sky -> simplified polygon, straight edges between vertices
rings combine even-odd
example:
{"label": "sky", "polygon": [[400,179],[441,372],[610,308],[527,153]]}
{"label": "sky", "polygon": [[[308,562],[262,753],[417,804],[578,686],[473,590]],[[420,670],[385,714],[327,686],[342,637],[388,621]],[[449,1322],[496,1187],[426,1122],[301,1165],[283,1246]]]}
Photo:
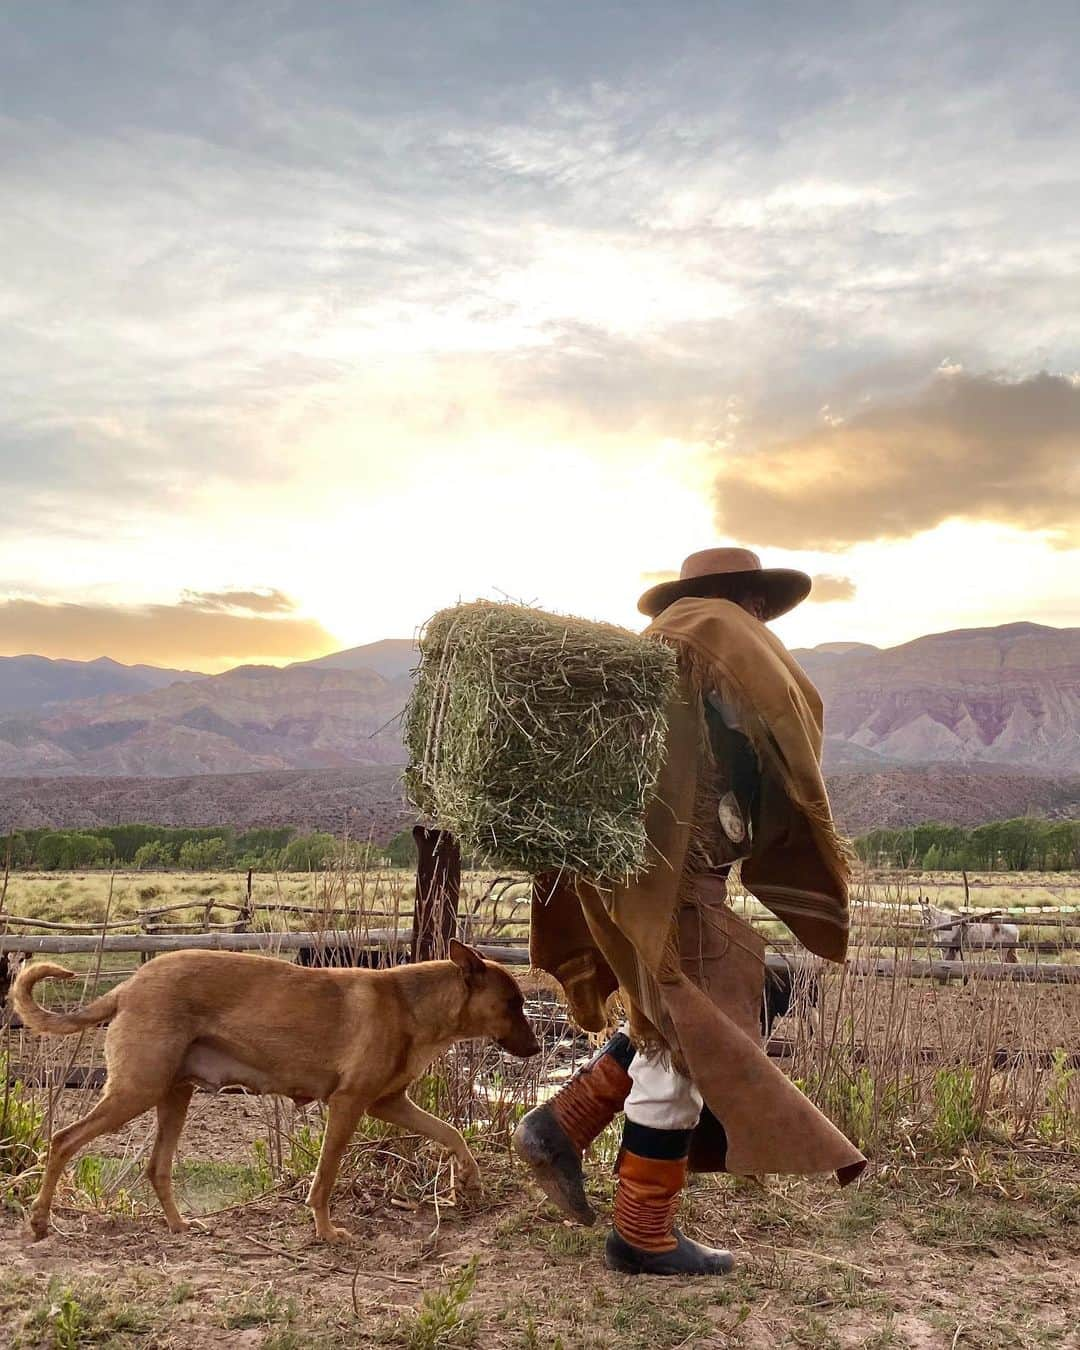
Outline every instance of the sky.
{"label": "sky", "polygon": [[1080,22],[1075,3],[754,3],[462,0],[452,3],[139,3],[26,1],[0,8],[0,650],[220,670],[243,661],[283,662],[413,631],[437,608],[483,595],[638,627],[637,595],[696,549],[731,543],[817,578],[810,599],[775,626],[791,647],[843,640],[892,645],[926,632],[1027,620],[1062,626],[1080,624]]}

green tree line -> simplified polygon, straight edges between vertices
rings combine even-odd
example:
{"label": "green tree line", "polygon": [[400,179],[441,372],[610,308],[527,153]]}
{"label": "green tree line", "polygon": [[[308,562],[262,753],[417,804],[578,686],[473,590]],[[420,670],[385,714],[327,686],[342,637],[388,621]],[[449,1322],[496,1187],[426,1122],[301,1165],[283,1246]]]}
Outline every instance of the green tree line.
{"label": "green tree line", "polygon": [[[80,830],[25,829],[0,840],[0,870],[7,858],[12,869],[49,871],[117,867],[154,870],[212,871],[216,870],[315,871],[343,865],[413,867],[417,855],[410,830],[401,831],[387,845],[342,840],[327,832],[300,834],[288,827],[236,831],[232,826],[172,827],[133,824]],[[1080,871],[1080,821],[1020,818],[967,828],[933,823],[869,832],[854,841],[858,857],[874,866],[939,870]]]}
{"label": "green tree line", "polygon": [[1058,820],[1054,821],[1023,817],[1004,821],[992,822],[969,828],[931,823],[900,829],[877,829],[854,841],[859,858],[871,865],[889,867],[921,867],[929,870],[1016,871],[1072,871],[1080,869],[1080,821]]}
{"label": "green tree line", "polygon": [[15,832],[0,841],[0,871],[6,863],[13,869],[52,871],[119,867],[153,871],[174,868],[189,871],[239,870],[272,871],[316,871],[338,866],[411,865],[416,856],[410,831],[403,831],[385,847],[362,841],[344,841],[325,831],[300,834],[290,827],[256,829],[238,832],[230,826],[194,827],[170,827],[133,824],[78,830],[33,829]]}

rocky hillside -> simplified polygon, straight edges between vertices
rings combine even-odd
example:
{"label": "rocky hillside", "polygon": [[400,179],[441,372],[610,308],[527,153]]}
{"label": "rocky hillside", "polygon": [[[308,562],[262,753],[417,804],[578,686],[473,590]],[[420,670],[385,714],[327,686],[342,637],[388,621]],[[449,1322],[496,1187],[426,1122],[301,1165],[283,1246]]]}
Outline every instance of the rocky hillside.
{"label": "rocky hillside", "polygon": [[993,628],[962,630],[923,637],[884,651],[863,645],[833,644],[794,653],[823,694],[826,713],[825,767],[866,769],[933,763],[1017,766],[1049,773],[1080,773],[1080,629],[1059,629],[1028,623],[1017,623]]}
{"label": "rocky hillside", "polygon": [[930,821],[970,827],[991,820],[1012,819],[1029,814],[1047,818],[1080,818],[1080,777],[1059,777],[998,768],[957,769],[944,766],[880,769],[872,772],[848,771],[826,774],[833,813],[843,830],[854,837],[877,828],[900,828]]}
{"label": "rocky hillside", "polygon": [[223,674],[128,697],[119,696],[65,705],[46,717],[0,719],[0,776],[88,774],[94,776],[139,775],[162,777],[288,769],[315,769],[401,761],[402,752],[397,720],[411,687],[408,674],[389,680],[371,670],[340,670],[297,666],[284,669],[245,666]]}
{"label": "rocky hillside", "polygon": [[[350,835],[384,842],[416,818],[402,799],[399,765],[361,765],[344,769],[218,774],[163,778],[107,777],[0,778],[0,835],[11,829],[50,828],[89,828],[136,821],[149,824],[204,826],[228,823],[239,829],[284,825],[342,833],[347,824]],[[841,773],[827,778],[833,809],[841,828],[854,836],[878,827],[899,827],[931,820],[967,826],[1032,813],[1047,816],[1080,817],[1080,778],[1065,780],[1001,770],[965,771],[938,768],[931,770],[896,769],[871,773]]]}
{"label": "rocky hillside", "polygon": [[345,769],[202,775],[170,778],[110,777],[0,778],[0,835],[11,829],[56,828],[78,829],[132,822],[165,825],[211,826],[227,823],[240,830],[259,827],[292,826],[301,831],[319,829],[342,835],[347,825],[350,836],[384,842],[415,819],[402,800],[399,766],[365,765]]}
{"label": "rocky hillside", "polygon": [[[410,639],[391,639],[286,668],[242,667],[224,674],[172,682],[184,672],[157,672],[171,678],[166,687],[53,706],[43,714],[0,716],[0,776],[76,775],[168,777],[289,770],[315,770],[402,762],[398,718],[408,695],[416,648]],[[1059,778],[1080,774],[1080,629],[1055,629],[1026,623],[932,635],[884,651],[861,644],[837,643],[795,653],[823,693],[826,713],[826,769],[834,773],[853,771],[873,775],[892,768],[944,764],[963,770],[985,766]]]}

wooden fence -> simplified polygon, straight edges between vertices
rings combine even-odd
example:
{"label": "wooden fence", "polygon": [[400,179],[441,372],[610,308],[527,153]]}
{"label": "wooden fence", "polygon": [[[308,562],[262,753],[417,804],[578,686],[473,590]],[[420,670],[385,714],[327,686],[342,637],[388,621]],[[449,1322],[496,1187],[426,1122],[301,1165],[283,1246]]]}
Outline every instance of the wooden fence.
{"label": "wooden fence", "polygon": [[[304,949],[319,951],[338,948],[354,954],[394,947],[403,951],[412,947],[412,936],[396,930],[355,928],[293,932],[213,932],[178,934],[115,934],[87,933],[7,935],[0,937],[0,954],[157,953],[184,950],[295,952]],[[938,980],[965,979],[975,974],[981,979],[1026,983],[1080,983],[1080,965],[1043,963],[1015,964],[953,960],[898,960],[891,958],[853,958],[849,959],[848,970],[857,975],[892,977],[897,974]],[[478,944],[478,948],[485,957],[519,967],[530,963],[525,943]],[[789,968],[788,959],[772,952],[767,960],[775,968]]]}

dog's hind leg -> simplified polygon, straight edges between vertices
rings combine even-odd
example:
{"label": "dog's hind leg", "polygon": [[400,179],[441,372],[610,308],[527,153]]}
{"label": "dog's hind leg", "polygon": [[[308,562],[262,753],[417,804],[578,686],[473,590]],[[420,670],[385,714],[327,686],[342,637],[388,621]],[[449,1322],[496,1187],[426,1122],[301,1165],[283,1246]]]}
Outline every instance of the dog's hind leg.
{"label": "dog's hind leg", "polygon": [[348,1230],[333,1226],[329,1216],[329,1200],[344,1152],[364,1111],[364,1103],[351,1094],[333,1093],[328,1100],[328,1116],[318,1163],[306,1203],[313,1211],[317,1235],[323,1241],[338,1242],[347,1241],[352,1236]]}
{"label": "dog's hind leg", "polygon": [[481,1178],[478,1166],[463,1137],[458,1130],[448,1123],[425,1111],[412,1102],[404,1092],[380,1101],[369,1107],[368,1113],[377,1118],[429,1138],[440,1144],[454,1155],[460,1167],[462,1183],[466,1190],[478,1193],[481,1188]]}
{"label": "dog's hind leg", "polygon": [[58,1180],[65,1166],[75,1154],[101,1134],[116,1131],[154,1105],[154,1096],[128,1090],[110,1091],[107,1085],[105,1094],[87,1115],[56,1132],[51,1139],[42,1186],[30,1211],[29,1221],[32,1235],[35,1240],[45,1237],[48,1230],[50,1208]]}
{"label": "dog's hind leg", "polygon": [[175,1203],[172,1181],[174,1155],[194,1089],[190,1083],[177,1083],[157,1105],[157,1130],[152,1151],[147,1166],[147,1175],[163,1209],[170,1230],[175,1233],[185,1231],[190,1225],[181,1215]]}

